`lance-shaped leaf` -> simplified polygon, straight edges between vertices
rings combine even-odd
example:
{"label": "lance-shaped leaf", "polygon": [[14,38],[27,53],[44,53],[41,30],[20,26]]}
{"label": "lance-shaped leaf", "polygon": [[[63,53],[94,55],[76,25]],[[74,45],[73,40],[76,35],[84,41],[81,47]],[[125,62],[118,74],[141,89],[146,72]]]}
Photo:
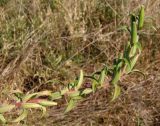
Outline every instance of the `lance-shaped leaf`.
{"label": "lance-shaped leaf", "polygon": [[53,106],[57,105],[57,103],[52,101],[42,100],[40,100],[39,103],[40,105],[45,106]]}
{"label": "lance-shaped leaf", "polygon": [[125,65],[129,65],[127,66],[131,67],[130,59],[129,58],[127,59],[128,58],[123,58],[123,59],[125,63]]}
{"label": "lance-shaped leaf", "polygon": [[143,27],[144,23],[144,17],[145,13],[144,10],[144,6],[142,5],[140,10],[139,17],[138,28],[141,29]]}
{"label": "lance-shaped leaf", "polygon": [[28,113],[28,110],[24,109],[23,108],[22,112],[18,118],[17,118],[10,122],[16,122],[14,123],[19,122],[23,120],[27,117]]}
{"label": "lance-shaped leaf", "polygon": [[117,84],[120,78],[121,74],[121,70],[120,69],[116,71],[115,72],[111,83],[115,85]]}
{"label": "lance-shaped leaf", "polygon": [[82,91],[82,95],[86,95],[91,93],[92,92],[94,91],[90,88],[87,88]]}
{"label": "lance-shaped leaf", "polygon": [[92,88],[93,92],[95,92],[99,84],[97,80],[94,79],[92,82]]}
{"label": "lance-shaped leaf", "polygon": [[131,67],[131,63],[129,66],[127,63],[125,70],[126,74],[130,73],[132,69]]}
{"label": "lance-shaped leaf", "polygon": [[74,108],[76,107],[76,105],[77,101],[72,99],[71,99],[68,104],[66,109],[65,112],[66,113],[70,111]]}
{"label": "lance-shaped leaf", "polygon": [[43,91],[39,92],[38,92],[36,97],[45,96],[51,96],[51,94],[52,92],[48,90]]}
{"label": "lance-shaped leaf", "polygon": [[127,65],[126,70],[126,74],[129,74],[131,72],[135,65],[138,59],[139,55],[139,54],[136,55],[135,56],[131,58],[130,65],[131,66]]}
{"label": "lance-shaped leaf", "polygon": [[23,103],[22,106],[24,109],[33,109],[34,107],[34,109],[38,108],[41,109],[43,114],[42,115],[42,116],[45,115],[46,111],[46,108],[39,104],[35,103]]}
{"label": "lance-shaped leaf", "polygon": [[98,81],[101,86],[103,85],[105,78],[105,70],[102,70]]}
{"label": "lance-shaped leaf", "polygon": [[35,97],[38,93],[34,93],[26,95],[22,98],[23,103],[24,102],[26,102],[31,99]]}
{"label": "lance-shaped leaf", "polygon": [[0,122],[2,122],[4,124],[7,122],[3,115],[1,113],[0,116]]}
{"label": "lance-shaped leaf", "polygon": [[136,47],[139,51],[140,54],[142,50],[142,46],[140,42],[137,42],[135,45]]}
{"label": "lance-shaped leaf", "polygon": [[[132,48],[131,48],[129,56],[131,57],[135,55],[137,51],[137,48],[140,52],[140,47],[138,46],[141,46],[138,41],[138,39],[136,43],[133,43]],[[138,36],[137,35],[137,37],[138,37]]]}
{"label": "lance-shaped leaf", "polygon": [[72,92],[68,92],[68,95],[71,97],[75,97],[80,95],[80,91],[70,91]]}
{"label": "lance-shaped leaf", "polygon": [[52,100],[55,100],[63,98],[62,97],[61,93],[59,92],[56,92],[52,93],[50,97],[51,97]]}
{"label": "lance-shaped leaf", "polygon": [[81,86],[83,83],[84,74],[83,76],[83,70],[80,70],[80,74],[76,88],[77,91]]}
{"label": "lance-shaped leaf", "polygon": [[131,71],[133,69],[138,59],[139,55],[138,53],[136,56],[135,55],[131,61]]}
{"label": "lance-shaped leaf", "polygon": [[116,83],[116,85],[114,85],[114,92],[113,97],[111,101],[114,101],[117,97],[118,99],[119,94],[120,96],[121,90],[120,85],[119,87]]}
{"label": "lance-shaped leaf", "polygon": [[35,108],[39,108],[43,107],[43,106],[36,103],[23,103],[22,106],[23,108],[28,109]]}
{"label": "lance-shaped leaf", "polygon": [[10,112],[15,106],[16,105],[4,105],[0,106],[0,113]]}
{"label": "lance-shaped leaf", "polygon": [[128,58],[123,58],[125,63],[124,71],[122,72],[125,72],[127,74],[131,71],[131,67],[130,58],[126,59]]}

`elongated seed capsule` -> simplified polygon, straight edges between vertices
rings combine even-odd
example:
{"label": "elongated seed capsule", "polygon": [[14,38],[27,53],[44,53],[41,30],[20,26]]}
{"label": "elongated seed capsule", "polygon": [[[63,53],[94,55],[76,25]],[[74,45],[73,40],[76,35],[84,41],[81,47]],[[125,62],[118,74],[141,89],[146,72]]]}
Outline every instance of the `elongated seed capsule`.
{"label": "elongated seed capsule", "polygon": [[144,6],[142,4],[141,9],[139,15],[138,30],[139,28],[140,30],[143,26],[144,22],[144,17],[145,13],[144,12]]}
{"label": "elongated seed capsule", "polygon": [[131,32],[131,44],[134,45],[132,44],[137,43],[138,39],[137,30],[136,22],[133,22],[132,26],[131,29],[132,27]]}
{"label": "elongated seed capsule", "polygon": [[133,27],[133,22],[136,22],[136,16],[133,14],[131,14],[130,19],[130,24],[131,30],[130,31],[132,35]]}

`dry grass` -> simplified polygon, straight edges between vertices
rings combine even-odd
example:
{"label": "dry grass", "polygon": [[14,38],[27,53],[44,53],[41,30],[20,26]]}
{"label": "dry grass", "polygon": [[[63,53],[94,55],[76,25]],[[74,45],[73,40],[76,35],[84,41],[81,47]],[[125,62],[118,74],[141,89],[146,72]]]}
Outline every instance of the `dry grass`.
{"label": "dry grass", "polygon": [[[109,93],[103,90],[98,92],[95,94],[90,96],[79,104],[75,110],[65,115],[63,114],[64,104],[56,108],[50,108],[47,117],[40,120],[39,112],[35,111],[29,116],[28,121],[24,123],[29,126],[33,125],[37,126],[52,125],[65,125],[69,126],[82,125],[88,126],[88,125],[125,126],[156,126],[160,125],[160,100],[159,102],[160,97],[159,93],[160,89],[160,41],[159,43],[160,35],[160,0],[89,0],[65,0],[54,2],[51,0],[36,0],[32,1],[26,0],[6,0],[8,1],[0,4],[0,99],[1,103],[7,102],[11,99],[10,94],[13,89],[19,89],[25,92],[30,92],[41,91],[46,89],[55,91],[75,78],[80,69],[84,69],[87,74],[91,73],[99,69],[103,66],[103,63],[111,64],[113,60],[123,49],[125,44],[129,38],[127,32],[119,32],[118,28],[129,23],[129,12],[137,11],[139,5],[144,4],[146,8],[146,12],[145,29],[140,34],[143,47],[143,54],[140,59],[137,68],[145,72],[147,77],[145,81],[141,76],[134,74],[122,80],[121,84],[123,88],[123,93],[118,100],[113,103],[109,103]],[[47,82],[52,79],[52,83]],[[153,29],[152,25],[158,30]],[[58,79],[60,82],[56,83]]]}

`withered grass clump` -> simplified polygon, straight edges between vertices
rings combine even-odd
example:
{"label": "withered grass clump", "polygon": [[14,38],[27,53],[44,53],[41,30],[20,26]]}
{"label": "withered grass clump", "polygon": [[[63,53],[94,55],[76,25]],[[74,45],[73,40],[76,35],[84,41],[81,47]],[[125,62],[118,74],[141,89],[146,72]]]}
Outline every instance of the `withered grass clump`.
{"label": "withered grass clump", "polygon": [[[83,125],[127,125],[131,124],[140,125],[157,125],[159,122],[158,109],[159,105],[157,100],[159,97],[158,93],[159,89],[158,80],[158,63],[157,59],[159,54],[158,49],[158,16],[156,10],[158,10],[158,2],[151,2],[119,1],[90,0],[86,1],[81,0],[65,1],[40,0],[32,1],[8,0],[0,2],[0,68],[0,92],[1,90],[0,98],[1,104],[0,113],[0,118],[2,122],[6,123],[5,117],[7,117],[7,123],[19,122],[19,124],[38,125]],[[139,8],[139,4],[145,4],[147,18],[144,18],[144,10],[143,6],[138,17],[131,13],[131,24],[128,19],[130,12],[138,13]],[[137,68],[146,73],[146,80],[139,79],[140,70],[133,70],[138,57],[140,62]],[[41,120],[36,122],[40,117],[39,110],[29,111],[32,108],[39,108],[46,117]],[[54,106],[51,110],[46,116],[46,106]],[[139,72],[136,74],[127,76],[123,77],[126,74],[132,73],[132,71]],[[112,62],[115,57],[120,57],[114,61],[114,67],[107,67],[112,66]],[[9,120],[17,116],[16,115],[21,115],[16,120]],[[141,55],[141,43],[144,49]],[[131,25],[131,28],[124,26],[125,24]],[[124,32],[121,30],[129,30],[130,33]],[[119,92],[123,92],[118,100]],[[125,46],[128,39],[132,40]],[[141,29],[143,25],[145,19],[144,30]],[[152,19],[148,17],[154,13]],[[79,69],[84,69],[79,74]],[[69,105],[65,108],[65,103]],[[157,67],[152,69],[153,65]],[[27,120],[25,118],[30,115]],[[156,45],[153,41],[157,42]],[[110,102],[111,98],[113,102]],[[128,115],[131,115],[130,119]]]}

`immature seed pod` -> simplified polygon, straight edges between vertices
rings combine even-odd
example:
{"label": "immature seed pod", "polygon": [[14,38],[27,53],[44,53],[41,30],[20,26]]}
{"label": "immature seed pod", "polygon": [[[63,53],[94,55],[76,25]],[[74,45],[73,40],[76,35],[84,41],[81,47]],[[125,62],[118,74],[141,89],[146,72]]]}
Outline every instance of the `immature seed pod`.
{"label": "immature seed pod", "polygon": [[144,21],[144,14],[145,16],[144,10],[144,6],[142,4],[140,11],[139,16],[138,29],[141,29],[143,27]]}
{"label": "immature seed pod", "polygon": [[131,29],[132,27],[131,32],[131,40],[132,46],[135,42],[136,44],[138,40],[137,29],[136,22],[133,22],[132,25]]}

